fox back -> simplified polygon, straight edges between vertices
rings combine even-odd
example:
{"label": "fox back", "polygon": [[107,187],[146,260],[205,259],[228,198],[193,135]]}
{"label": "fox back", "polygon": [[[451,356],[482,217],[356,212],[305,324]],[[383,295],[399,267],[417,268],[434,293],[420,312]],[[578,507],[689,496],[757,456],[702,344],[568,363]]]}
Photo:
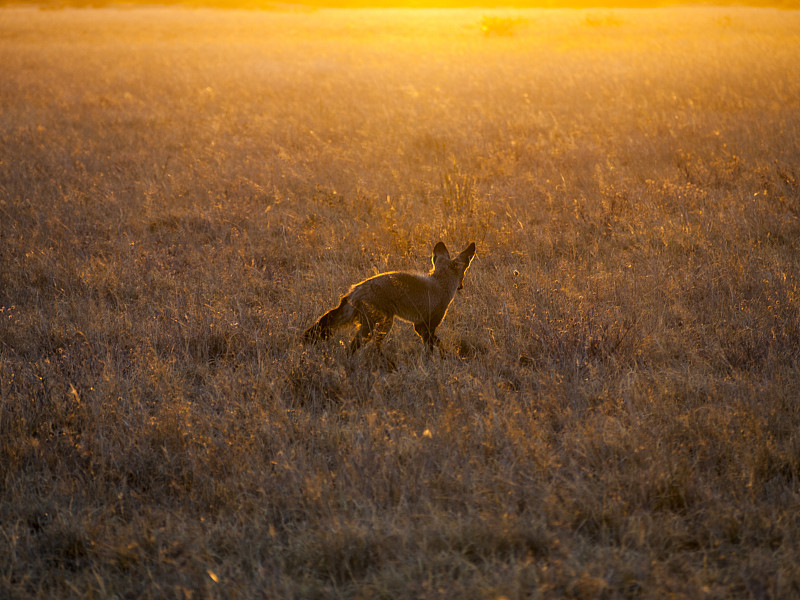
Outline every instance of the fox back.
{"label": "fox back", "polygon": [[475,243],[471,244],[452,260],[445,245],[440,241],[434,246],[431,271],[426,275],[397,271],[380,274],[367,279],[351,287],[349,292],[341,299],[339,305],[326,313],[304,333],[304,339],[309,342],[329,337],[333,328],[344,326],[356,322],[360,325],[358,332],[351,342],[351,351],[355,351],[372,337],[379,349],[383,339],[388,333],[395,317],[412,323],[416,332],[430,348],[439,343],[434,331],[442,321],[457,290],[462,288],[465,274],[475,254]]}

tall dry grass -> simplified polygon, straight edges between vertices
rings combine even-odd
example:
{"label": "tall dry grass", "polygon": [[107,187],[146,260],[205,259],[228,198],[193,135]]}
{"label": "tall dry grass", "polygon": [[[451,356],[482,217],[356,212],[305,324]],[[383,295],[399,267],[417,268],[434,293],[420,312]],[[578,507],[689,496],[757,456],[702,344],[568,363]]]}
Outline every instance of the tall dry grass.
{"label": "tall dry grass", "polygon": [[[620,11],[258,13],[166,10],[39,11],[7,8],[0,13],[0,596],[6,598],[255,598],[793,597],[800,589],[800,403],[800,222],[800,16],[793,12],[735,9]],[[426,269],[433,244],[441,238],[454,250],[475,239],[479,254],[439,333],[452,356],[428,358],[410,327],[396,326],[385,345],[399,367],[388,372],[369,347],[351,359],[339,343],[301,347],[297,335],[353,281],[394,267]],[[504,35],[487,35],[486,24],[510,24]]]}

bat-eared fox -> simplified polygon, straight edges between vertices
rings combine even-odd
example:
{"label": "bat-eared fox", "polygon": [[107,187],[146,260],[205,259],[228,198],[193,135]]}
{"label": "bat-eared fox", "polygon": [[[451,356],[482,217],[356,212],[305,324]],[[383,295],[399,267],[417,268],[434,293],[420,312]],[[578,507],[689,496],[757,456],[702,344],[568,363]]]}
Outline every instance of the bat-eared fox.
{"label": "bat-eared fox", "polygon": [[359,328],[350,345],[351,352],[355,352],[372,337],[379,351],[381,343],[391,329],[395,317],[412,323],[416,332],[431,350],[440,343],[434,332],[442,321],[457,290],[462,289],[463,279],[477,249],[474,242],[452,260],[444,243],[438,242],[433,250],[432,263],[433,267],[428,275],[396,271],[383,273],[369,278],[353,286],[336,307],[327,312],[305,331],[303,339],[308,342],[326,339],[330,336],[333,329],[358,322]]}

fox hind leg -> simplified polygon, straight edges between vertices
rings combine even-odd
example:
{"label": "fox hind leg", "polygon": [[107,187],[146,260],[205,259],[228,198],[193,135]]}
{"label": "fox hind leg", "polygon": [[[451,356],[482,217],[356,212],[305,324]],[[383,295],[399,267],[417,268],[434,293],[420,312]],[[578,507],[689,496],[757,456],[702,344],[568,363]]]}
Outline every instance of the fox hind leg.
{"label": "fox hind leg", "polygon": [[393,317],[359,301],[355,307],[356,320],[358,321],[360,326],[358,331],[351,342],[350,349],[351,353],[355,353],[358,349],[372,337],[379,352],[381,352],[380,345],[392,327]]}
{"label": "fox hind leg", "polygon": [[393,323],[393,317],[384,317],[384,318],[375,324],[373,334],[376,347],[380,350],[382,342],[391,330]]}
{"label": "fox hind leg", "polygon": [[357,302],[354,306],[356,318],[359,325],[359,329],[353,338],[350,345],[350,351],[352,355],[368,340],[372,333],[374,327],[375,321],[369,310],[365,304],[361,302]]}

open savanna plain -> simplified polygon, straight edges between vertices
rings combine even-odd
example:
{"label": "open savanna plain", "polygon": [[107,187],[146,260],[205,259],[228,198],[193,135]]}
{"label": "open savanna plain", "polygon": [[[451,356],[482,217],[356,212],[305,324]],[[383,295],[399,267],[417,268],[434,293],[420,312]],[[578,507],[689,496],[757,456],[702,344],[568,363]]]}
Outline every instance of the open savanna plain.
{"label": "open savanna plain", "polygon": [[[9,8],[0,16],[0,598],[791,598],[800,587],[800,13],[756,9],[694,9],[494,12],[378,11],[250,12],[153,8],[45,11]],[[383,347],[394,368],[370,346],[349,357],[349,331],[316,346],[300,344],[302,332],[355,281],[387,269],[428,269],[432,247],[442,239],[453,253],[475,240],[478,253],[439,333],[446,355],[428,355],[409,325],[398,322]]]}

